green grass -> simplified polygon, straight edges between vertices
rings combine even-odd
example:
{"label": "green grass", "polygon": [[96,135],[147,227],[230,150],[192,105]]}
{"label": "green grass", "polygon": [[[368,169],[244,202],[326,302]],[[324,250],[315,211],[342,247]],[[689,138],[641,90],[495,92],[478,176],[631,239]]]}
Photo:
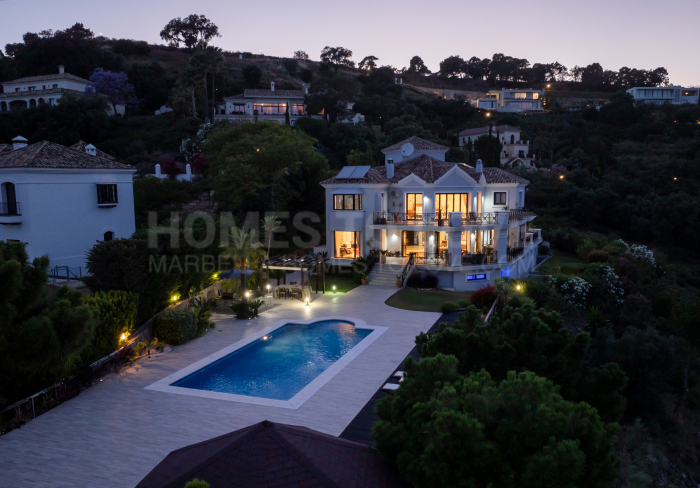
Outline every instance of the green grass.
{"label": "green grass", "polygon": [[552,257],[550,258],[539,267],[537,271],[544,273],[550,273],[554,272],[555,268],[559,267],[565,263],[576,262],[580,263],[581,261],[577,256],[564,252],[551,248],[552,253]]}
{"label": "green grass", "polygon": [[390,306],[396,308],[413,311],[436,312],[440,312],[440,308],[443,303],[450,302],[456,302],[460,300],[468,300],[471,292],[460,292],[441,290],[418,290],[402,289],[387,299],[385,303]]}
{"label": "green grass", "polygon": [[[333,293],[333,286],[336,286],[335,293],[345,293],[361,285],[350,277],[326,276],[325,280],[326,286],[325,284],[326,293]],[[313,292],[316,292],[316,276],[312,276],[310,280]],[[318,280],[319,284],[319,290],[322,290],[322,278],[319,276]]]}

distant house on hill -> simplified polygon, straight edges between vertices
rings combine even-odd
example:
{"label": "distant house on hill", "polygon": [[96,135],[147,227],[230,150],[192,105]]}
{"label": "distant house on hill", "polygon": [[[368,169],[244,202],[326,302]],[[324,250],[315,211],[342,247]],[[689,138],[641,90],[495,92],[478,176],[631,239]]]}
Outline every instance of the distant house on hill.
{"label": "distant house on hill", "polygon": [[529,89],[512,89],[505,88],[491,90],[482,97],[470,101],[473,106],[480,109],[493,110],[500,112],[513,112],[540,111],[544,110],[543,101],[545,90]]}
{"label": "distant house on hill", "polygon": [[[1,83],[5,92],[0,94],[0,111],[4,112],[21,109],[34,108],[45,104],[56,105],[59,99],[67,94],[82,95],[90,81],[65,72],[65,66],[59,65],[57,74],[27,77]],[[117,113],[123,115],[125,110],[124,105],[117,105]],[[107,114],[113,115],[111,108]]]}
{"label": "distant house on hill", "polygon": [[118,162],[111,156],[82,141],[70,147],[46,141],[28,145],[26,139],[17,136],[10,147],[0,148],[0,240],[25,242],[30,259],[46,255],[51,259],[51,267],[68,265],[74,273],[76,268],[82,267],[85,274],[86,253],[98,241],[130,237],[135,230],[135,219],[133,193],[133,167]]}
{"label": "distant house on hill", "polygon": [[668,86],[666,87],[636,87],[628,89],[626,92],[632,95],[637,103],[644,103],[660,105],[667,104],[675,104],[675,105],[688,103],[693,104],[698,104],[700,88],[686,88],[679,86]]}
{"label": "distant house on hill", "polygon": [[[511,168],[522,166],[534,167],[534,156],[530,151],[530,141],[521,139],[521,129],[511,126],[503,125],[491,127],[491,133],[494,137],[498,136],[503,147],[500,157],[500,163],[501,167]],[[467,147],[471,141],[472,145],[479,137],[489,134],[489,127],[480,127],[482,128],[467,129],[460,132],[458,136],[458,142],[460,147]]]}

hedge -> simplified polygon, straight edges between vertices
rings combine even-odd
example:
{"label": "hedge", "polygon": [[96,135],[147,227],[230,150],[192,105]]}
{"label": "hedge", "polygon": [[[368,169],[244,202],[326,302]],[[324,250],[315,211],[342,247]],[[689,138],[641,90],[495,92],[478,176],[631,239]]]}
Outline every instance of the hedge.
{"label": "hedge", "polygon": [[89,364],[108,355],[118,349],[120,336],[124,334],[128,335],[132,332],[137,311],[139,298],[137,294],[124,291],[113,290],[109,291],[98,291],[85,296],[85,302],[93,311],[98,320],[98,324],[95,330],[95,334],[89,346],[81,354],[81,361]]}
{"label": "hedge", "polygon": [[167,310],[154,318],[153,331],[154,337],[158,338],[160,342],[172,345],[179,345],[184,343],[197,336],[198,315],[192,310]]}

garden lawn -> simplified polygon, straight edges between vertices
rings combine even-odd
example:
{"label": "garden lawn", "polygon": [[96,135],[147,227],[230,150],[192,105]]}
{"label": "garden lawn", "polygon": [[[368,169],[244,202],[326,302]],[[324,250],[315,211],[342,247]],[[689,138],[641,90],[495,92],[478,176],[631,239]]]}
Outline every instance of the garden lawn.
{"label": "garden lawn", "polygon": [[556,268],[561,266],[562,264],[574,262],[582,262],[577,256],[565,252],[550,248],[552,252],[552,256],[537,269],[537,271],[547,274],[551,274]]}
{"label": "garden lawn", "polygon": [[[326,293],[333,293],[333,286],[336,286],[335,293],[345,293],[360,285],[361,284],[350,277],[326,276],[325,279],[326,287],[325,285]],[[312,290],[316,292],[316,277],[314,274],[310,279]],[[322,278],[320,275],[318,278],[319,291],[322,291]]]}
{"label": "garden lawn", "polygon": [[414,311],[439,312],[442,304],[448,302],[456,302],[460,300],[468,300],[472,292],[461,292],[442,290],[420,290],[402,289],[387,299],[385,303],[390,306],[401,309]]}

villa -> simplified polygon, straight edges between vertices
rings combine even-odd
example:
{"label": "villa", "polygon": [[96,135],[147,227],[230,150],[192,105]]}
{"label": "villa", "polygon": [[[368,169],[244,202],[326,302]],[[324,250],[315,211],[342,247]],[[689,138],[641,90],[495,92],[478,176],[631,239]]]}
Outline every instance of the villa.
{"label": "villa", "polygon": [[543,240],[539,229],[528,229],[526,225],[536,217],[524,208],[526,187],[530,181],[498,168],[484,168],[480,160],[474,168],[466,164],[445,162],[445,154],[450,148],[416,137],[412,137],[384,149],[385,165],[381,167],[345,166],[336,177],[321,182],[326,191],[326,220],[327,250],[333,264],[348,266],[351,261],[369,253],[372,248],[385,250],[399,262],[437,273],[440,289],[474,290],[503,276],[518,278],[526,276],[535,267],[538,244]]}
{"label": "villa", "polygon": [[222,113],[215,115],[215,120],[246,121],[253,122],[256,116],[258,120],[270,120],[285,124],[285,113],[289,113],[290,124],[294,125],[298,118],[307,114],[304,99],[308,89],[300,90],[276,90],[274,80],[269,90],[257,89],[247,89],[241,94],[224,98],[225,106]]}
{"label": "villa", "polygon": [[[56,105],[63,96],[70,94],[82,96],[90,81],[65,72],[64,65],[59,65],[57,74],[27,77],[1,83],[4,93],[0,93],[0,111],[4,112],[21,109],[35,108],[42,105]],[[125,110],[125,105],[117,105],[116,109],[117,113],[123,115]],[[107,113],[112,116],[113,110],[109,109]]]}
{"label": "villa", "polygon": [[85,266],[86,253],[98,241],[130,237],[135,230],[135,219],[133,193],[133,167],[118,162],[112,157],[83,142],[67,147],[47,141],[27,145],[26,139],[17,136],[10,147],[0,147],[0,240],[24,242],[30,259],[46,255],[51,259],[51,266],[69,267],[72,273],[78,274],[77,268]]}
{"label": "villa", "polygon": [[698,104],[700,88],[686,88],[679,86],[667,86],[665,87],[636,87],[628,89],[626,92],[632,95],[637,103],[644,103],[660,105],[665,104]]}
{"label": "villa", "polygon": [[500,157],[500,166],[508,168],[512,168],[520,166],[525,166],[534,168],[534,156],[530,150],[530,141],[521,139],[521,129],[506,125],[502,126],[474,128],[461,131],[458,136],[458,142],[460,147],[468,146],[471,141],[472,145],[478,138],[485,135],[489,135],[489,130],[491,130],[491,135],[500,137],[500,141],[504,147]]}
{"label": "villa", "polygon": [[495,110],[499,112],[511,112],[540,111],[544,110],[543,101],[545,90],[527,89],[512,89],[505,88],[498,90],[490,90],[483,98],[471,99],[470,102],[476,108],[488,110]]}

